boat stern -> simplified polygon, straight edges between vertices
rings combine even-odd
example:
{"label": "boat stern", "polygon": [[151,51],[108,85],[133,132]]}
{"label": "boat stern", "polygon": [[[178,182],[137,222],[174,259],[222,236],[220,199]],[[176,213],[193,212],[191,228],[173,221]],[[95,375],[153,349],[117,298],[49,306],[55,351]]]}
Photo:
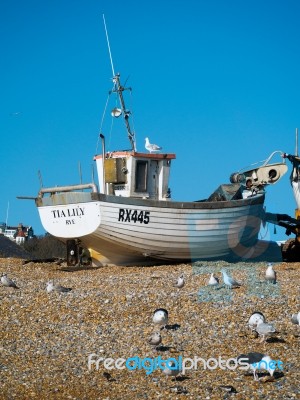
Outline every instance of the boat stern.
{"label": "boat stern", "polygon": [[[44,228],[47,232],[56,237],[65,239],[78,238],[85,236],[95,231],[101,223],[100,204],[95,195],[93,194],[97,191],[95,187],[92,192],[84,192],[83,190],[94,186],[92,185],[81,185],[73,186],[70,192],[70,186],[44,189],[39,194],[36,203],[41,221]],[[43,195],[48,194],[48,196]]]}

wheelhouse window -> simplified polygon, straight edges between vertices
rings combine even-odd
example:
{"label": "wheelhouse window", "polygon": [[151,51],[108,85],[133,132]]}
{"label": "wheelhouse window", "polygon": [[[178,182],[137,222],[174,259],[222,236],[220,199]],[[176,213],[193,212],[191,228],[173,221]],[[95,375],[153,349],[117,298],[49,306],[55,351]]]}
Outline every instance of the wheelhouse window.
{"label": "wheelhouse window", "polygon": [[139,160],[137,161],[136,162],[136,172],[135,187],[135,191],[138,192],[146,192],[147,190],[147,177],[148,167],[148,163],[147,161],[143,161]]}

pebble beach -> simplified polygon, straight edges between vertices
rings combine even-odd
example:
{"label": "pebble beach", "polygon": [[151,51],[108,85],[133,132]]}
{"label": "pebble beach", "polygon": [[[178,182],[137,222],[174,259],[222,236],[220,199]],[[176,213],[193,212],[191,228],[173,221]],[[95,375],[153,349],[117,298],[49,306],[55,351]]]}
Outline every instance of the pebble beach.
{"label": "pebble beach", "polygon": [[[222,261],[147,267],[92,267],[70,268],[65,264],[24,262],[17,258],[1,258],[0,263],[0,273],[6,273],[17,285],[19,289],[0,286],[1,310],[0,372],[1,380],[1,399],[99,399],[103,400],[146,399],[300,399],[300,359],[299,354],[300,326],[291,322],[291,314],[300,312],[300,263],[273,263],[277,276],[277,284],[266,284],[264,277],[267,262],[246,263],[240,262],[230,264]],[[150,372],[151,359],[188,358],[194,361],[196,356],[204,360],[217,359],[227,360],[252,351],[268,354],[273,360],[280,360],[282,368],[276,369],[273,380],[268,373],[259,373],[260,381],[255,381],[251,372],[230,368],[231,362],[223,369],[211,362],[212,368],[205,368],[202,362],[174,378],[166,376],[158,366]],[[249,316],[255,311],[261,311],[268,321],[276,326],[276,333],[264,343],[247,326]],[[157,349],[148,342],[150,335],[157,330],[152,321],[153,312],[158,308],[166,308],[170,314],[167,327],[161,330],[162,342]],[[239,288],[229,289],[224,287],[220,271],[223,267],[242,284]],[[66,293],[46,292],[46,284],[50,280],[73,289]],[[207,282],[212,271],[220,280],[219,287],[208,287]],[[186,282],[182,289],[178,289],[173,285],[182,272]],[[115,360],[133,358],[130,368]],[[148,358],[148,363],[143,364],[136,361]]]}

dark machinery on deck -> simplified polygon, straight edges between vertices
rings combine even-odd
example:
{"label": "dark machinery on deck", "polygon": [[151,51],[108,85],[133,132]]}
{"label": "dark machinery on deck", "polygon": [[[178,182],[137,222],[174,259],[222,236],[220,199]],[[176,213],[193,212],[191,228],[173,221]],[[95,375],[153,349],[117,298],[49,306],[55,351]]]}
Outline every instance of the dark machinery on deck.
{"label": "dark machinery on deck", "polygon": [[288,262],[293,262],[300,261],[300,209],[295,210],[296,215],[296,219],[286,214],[276,214],[265,212],[265,221],[269,222],[282,227],[286,228],[286,235],[290,236],[291,234],[295,234],[295,238],[288,239],[285,243],[281,245],[282,260]]}
{"label": "dark machinery on deck", "polygon": [[[290,262],[296,262],[300,261],[300,157],[297,155],[292,155],[284,153],[283,157],[288,159],[292,163],[293,169],[290,178],[291,184],[293,189],[294,195],[296,201],[297,207],[295,211],[295,217],[292,217],[286,214],[281,214],[265,213],[265,221],[270,222],[276,225],[286,228],[286,234],[289,236],[294,233],[295,237],[287,240],[281,247],[282,257],[283,261]],[[297,146],[296,148],[296,154],[297,152]],[[296,134],[297,137],[297,131]]]}

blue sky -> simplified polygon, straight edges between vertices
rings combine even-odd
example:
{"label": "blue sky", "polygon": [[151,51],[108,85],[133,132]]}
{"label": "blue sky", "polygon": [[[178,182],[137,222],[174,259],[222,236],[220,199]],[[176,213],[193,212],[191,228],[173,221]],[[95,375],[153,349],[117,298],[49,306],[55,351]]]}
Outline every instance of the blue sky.
{"label": "blue sky", "polygon": [[[115,70],[133,91],[126,105],[132,110],[138,150],[144,151],[144,137],[162,146],[164,151],[176,153],[177,158],[173,163],[171,178],[172,196],[174,200],[191,200],[207,198],[220,183],[228,183],[230,174],[257,161],[264,160],[275,150],[295,153],[295,129],[300,126],[299,94],[300,34],[299,25],[300,1],[218,0],[152,0],[139,3],[133,0],[121,1],[11,0],[1,3],[0,14],[1,54],[1,86],[0,111],[2,188],[0,202],[0,221],[5,221],[9,202],[8,224],[32,225],[36,234],[44,234],[34,202],[17,200],[16,195],[36,196],[40,187],[39,170],[45,187],[79,183],[79,164],[84,182],[91,182],[94,154],[102,150],[97,145],[102,115],[111,82],[112,75],[102,17],[105,13]],[[289,172],[277,185],[268,188],[266,206],[268,211],[294,215],[295,203],[289,181]],[[110,150],[129,147],[125,131],[116,125],[110,134],[110,119],[102,128]],[[282,240],[287,238],[283,228],[278,228],[275,236],[271,226],[262,232],[262,237]]]}

